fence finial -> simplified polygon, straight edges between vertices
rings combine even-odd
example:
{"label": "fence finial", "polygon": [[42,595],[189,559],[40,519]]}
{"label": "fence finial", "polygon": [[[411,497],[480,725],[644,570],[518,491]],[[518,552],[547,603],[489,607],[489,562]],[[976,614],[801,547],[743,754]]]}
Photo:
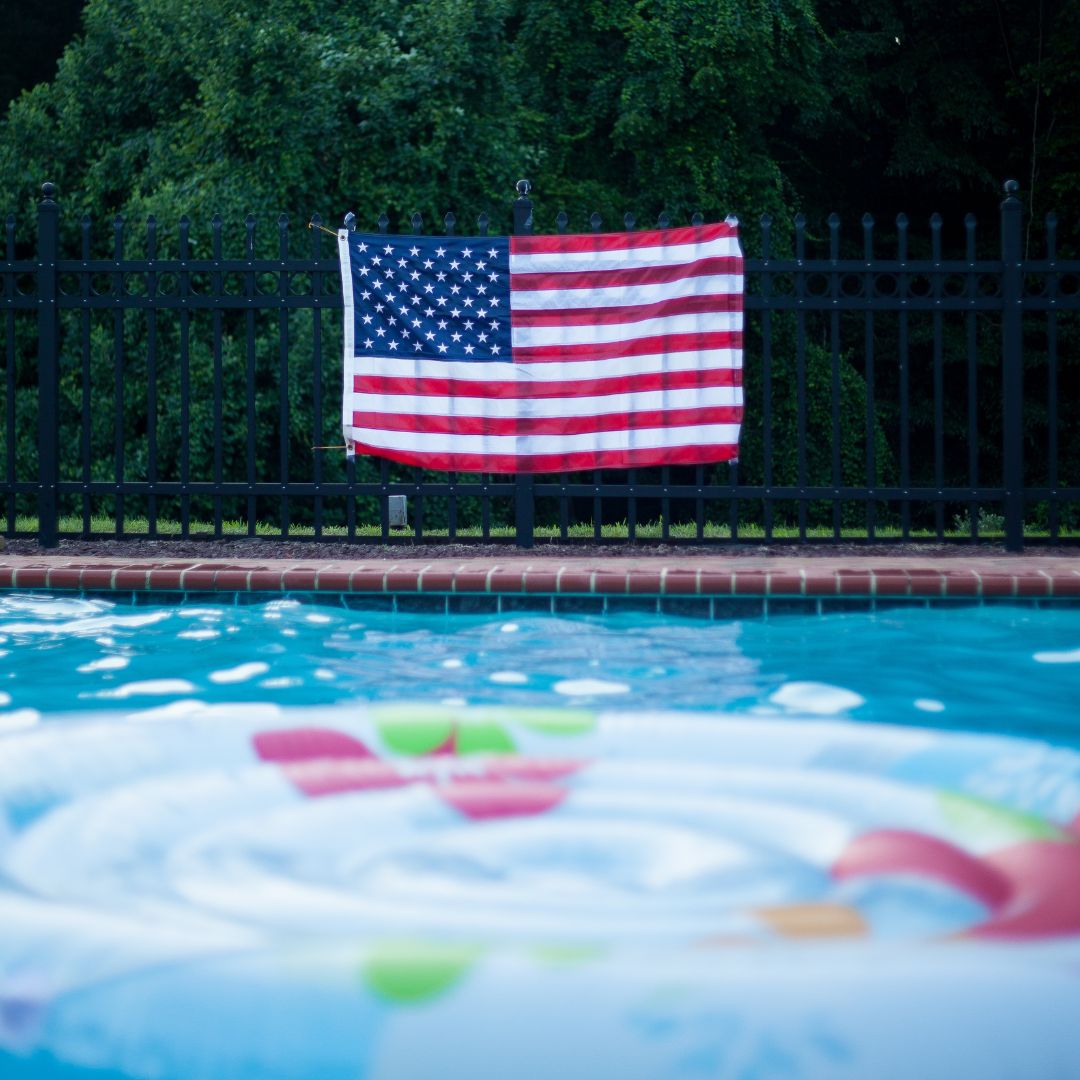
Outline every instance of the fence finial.
{"label": "fence finial", "polygon": [[42,184],[41,190],[42,196],[42,202],[53,203],[56,192],[56,185],[47,181]]}
{"label": "fence finial", "polygon": [[1019,182],[1014,179],[1010,179],[1005,181],[1003,186],[1004,192],[1007,197],[1014,197],[1019,193],[1020,189]]}
{"label": "fence finial", "polygon": [[513,232],[518,235],[532,235],[534,226],[533,217],[533,203],[527,196],[531,188],[531,183],[526,179],[520,179],[515,186],[518,196],[512,206],[513,224]]}
{"label": "fence finial", "polygon": [[343,223],[343,226],[346,230],[351,232],[356,230],[356,216],[354,212],[351,211],[346,213]]}

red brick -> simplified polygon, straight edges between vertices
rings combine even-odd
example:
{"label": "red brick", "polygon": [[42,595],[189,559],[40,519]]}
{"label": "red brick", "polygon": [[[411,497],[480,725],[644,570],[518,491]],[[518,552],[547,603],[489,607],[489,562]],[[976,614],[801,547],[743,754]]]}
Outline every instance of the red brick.
{"label": "red brick", "polygon": [[555,569],[527,569],[524,576],[524,591],[531,594],[542,593],[554,593],[558,591],[558,575]]}
{"label": "red brick", "polygon": [[385,591],[385,571],[377,568],[366,567],[354,570],[350,575],[349,588],[353,593],[379,593]]}
{"label": "red brick", "polygon": [[21,567],[16,570],[15,582],[19,588],[38,588],[47,586],[48,567]]}
{"label": "red brick", "polygon": [[1049,582],[1046,576],[1036,571],[1019,572],[1014,576],[1015,586],[1015,596],[1049,596]]}
{"label": "red brick", "polygon": [[261,568],[252,570],[248,574],[246,588],[251,591],[268,592],[282,592],[282,574],[280,570],[273,570]]}
{"label": "red brick", "polygon": [[181,586],[180,581],[182,569],[174,567],[163,567],[149,570],[147,587],[152,590],[179,590]]}
{"label": "red brick", "polygon": [[800,596],[804,594],[804,580],[801,574],[791,571],[768,571],[768,595],[773,596]]}
{"label": "red brick", "polygon": [[405,568],[399,567],[386,572],[384,590],[390,592],[415,592],[419,590],[419,568]]}
{"label": "red brick", "polygon": [[315,587],[318,591],[343,592],[350,590],[350,571],[334,568],[328,568],[317,571]]}
{"label": "red brick", "polygon": [[181,587],[185,590],[214,590],[216,571],[212,569],[202,568],[194,568],[181,572]]}
{"label": "red brick", "polygon": [[308,567],[285,569],[281,575],[282,588],[286,590],[314,590],[316,581],[317,569]]}
{"label": "red brick", "polygon": [[241,591],[247,591],[249,587],[249,581],[252,571],[247,569],[226,568],[215,571],[214,582],[214,589]]}
{"label": "red brick", "polygon": [[587,594],[591,592],[592,572],[571,568],[564,568],[557,571],[557,591],[561,594]]}
{"label": "red brick", "polygon": [[1063,573],[1059,572],[1053,574],[1052,592],[1054,596],[1080,596],[1080,573],[1074,572]]}
{"label": "red brick", "polygon": [[[872,574],[868,571],[838,569],[835,574],[836,594],[851,597],[867,597],[871,595],[873,580]],[[808,586],[807,593],[811,592],[808,580]]]}
{"label": "red brick", "polygon": [[433,593],[452,592],[454,583],[454,571],[440,567],[435,569],[429,570],[423,572],[418,585],[420,591],[427,593]]}
{"label": "red brick", "polygon": [[910,589],[910,595],[921,597],[938,597],[944,594],[944,578],[942,572],[935,570],[915,569],[908,571]]}
{"label": "red brick", "polygon": [[49,569],[47,576],[47,584],[50,589],[76,589],[81,588],[81,570],[76,567],[58,567]]}
{"label": "red brick", "polygon": [[[676,568],[669,568],[664,576],[663,583],[663,595],[697,595],[699,591],[699,573],[693,570]],[[729,579],[726,589],[730,590],[730,575],[726,575]]]}
{"label": "red brick", "polygon": [[1000,573],[983,573],[980,575],[981,581],[981,596],[988,597],[1013,596],[1013,580],[1011,575]]}
{"label": "red brick", "polygon": [[709,569],[701,571],[698,575],[697,588],[701,595],[715,596],[719,595],[724,596],[732,595],[733,589],[733,575],[731,571],[723,570],[713,570]]}
{"label": "red brick", "polygon": [[[80,579],[80,587],[84,589],[111,589],[114,569],[98,566],[83,568]],[[21,588],[27,584],[21,572],[19,578],[19,584]]]}
{"label": "red brick", "polygon": [[944,590],[946,596],[980,596],[980,579],[973,571],[950,571],[946,570],[944,574]]}
{"label": "red brick", "polygon": [[761,596],[767,594],[768,580],[768,572],[763,570],[736,570],[734,577],[734,595],[748,595]]}
{"label": "red brick", "polygon": [[469,569],[456,572],[454,576],[453,588],[454,592],[463,593],[481,593],[487,591],[488,571],[482,570]]}
{"label": "red brick", "polygon": [[608,595],[625,595],[628,590],[628,572],[624,570],[609,570],[602,569],[594,571],[592,578],[592,591],[597,594]]}
{"label": "red brick", "polygon": [[627,572],[627,592],[635,595],[659,595],[661,591],[661,572],[636,568]]}
{"label": "red brick", "polygon": [[904,571],[873,571],[874,591],[875,596],[908,596],[910,592],[908,576]]}
{"label": "red brick", "polygon": [[147,571],[130,568],[116,570],[113,575],[113,588],[122,589],[140,590],[145,588],[146,584]]}
{"label": "red brick", "polygon": [[[815,567],[809,559],[807,565],[802,574],[802,596],[830,596],[837,595],[840,590],[837,573],[834,569],[829,568],[825,569]],[[770,583],[770,595],[776,595],[778,591],[775,584]],[[867,577],[867,590],[869,586]]]}
{"label": "red brick", "polygon": [[522,591],[524,570],[505,569],[495,569],[488,575],[488,590],[492,592],[500,592],[513,593]]}

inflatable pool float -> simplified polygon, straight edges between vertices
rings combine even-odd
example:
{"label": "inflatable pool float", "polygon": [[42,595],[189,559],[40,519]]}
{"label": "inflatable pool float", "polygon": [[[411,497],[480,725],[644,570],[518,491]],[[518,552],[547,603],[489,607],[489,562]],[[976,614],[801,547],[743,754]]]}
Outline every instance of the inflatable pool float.
{"label": "inflatable pool float", "polygon": [[155,711],[60,717],[0,737],[0,1076],[19,1077],[683,1077],[1067,1076],[1080,1053],[1080,754],[1033,740],[796,718],[727,718],[714,715],[396,705],[300,710],[181,702]]}

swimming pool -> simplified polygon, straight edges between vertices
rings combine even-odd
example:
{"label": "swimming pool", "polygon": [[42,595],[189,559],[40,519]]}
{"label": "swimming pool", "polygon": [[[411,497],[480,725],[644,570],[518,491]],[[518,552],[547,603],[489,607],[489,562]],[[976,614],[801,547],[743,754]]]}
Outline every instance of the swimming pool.
{"label": "swimming pool", "polygon": [[996,605],[709,621],[650,616],[404,615],[286,597],[255,604],[120,604],[101,599],[7,594],[0,597],[0,1056],[4,1077],[823,1076],[1066,1076],[1080,1051],[1075,1019],[1080,1002],[1080,609]]}
{"label": "swimming pool", "polygon": [[1073,743],[1080,737],[1080,605],[1049,609],[1010,604],[957,608],[916,606],[835,613],[826,618],[794,615],[714,621],[630,613],[600,616],[522,613],[461,616],[396,613],[298,597],[269,598],[255,603],[213,602],[204,596],[151,605],[112,600],[0,592],[0,726],[17,726],[60,711],[157,708],[187,699],[216,703],[257,701],[287,707],[366,701],[423,701],[457,706],[490,704],[560,708],[567,706],[717,710],[743,715],[842,714],[856,720],[1032,735]]}

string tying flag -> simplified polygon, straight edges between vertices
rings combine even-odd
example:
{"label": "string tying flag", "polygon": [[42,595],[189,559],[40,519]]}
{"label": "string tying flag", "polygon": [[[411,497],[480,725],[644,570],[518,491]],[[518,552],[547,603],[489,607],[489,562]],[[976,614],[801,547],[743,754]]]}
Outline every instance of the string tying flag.
{"label": "string tying flag", "polygon": [[343,429],[347,450],[434,469],[469,472],[530,473],[714,462],[736,459],[742,411],[743,266],[736,221],[633,233],[497,237],[396,236],[338,232],[345,312]]}

